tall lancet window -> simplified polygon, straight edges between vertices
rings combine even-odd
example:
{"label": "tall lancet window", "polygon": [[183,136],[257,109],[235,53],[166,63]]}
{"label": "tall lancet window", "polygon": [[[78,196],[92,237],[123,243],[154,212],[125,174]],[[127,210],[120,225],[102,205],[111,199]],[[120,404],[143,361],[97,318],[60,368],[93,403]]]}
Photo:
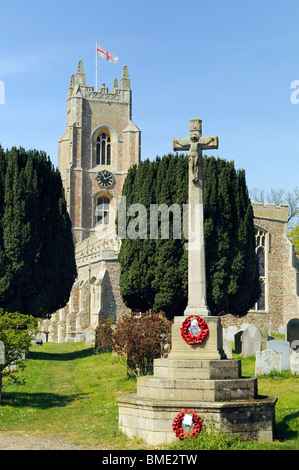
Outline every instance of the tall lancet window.
{"label": "tall lancet window", "polygon": [[266,248],[267,236],[265,231],[261,229],[255,229],[256,247],[256,251],[258,263],[261,291],[261,295],[259,299],[254,308],[254,310],[259,311],[263,311],[267,310],[267,252]]}
{"label": "tall lancet window", "polygon": [[96,164],[99,165],[111,165],[111,140],[109,135],[103,132],[97,137],[96,150]]}

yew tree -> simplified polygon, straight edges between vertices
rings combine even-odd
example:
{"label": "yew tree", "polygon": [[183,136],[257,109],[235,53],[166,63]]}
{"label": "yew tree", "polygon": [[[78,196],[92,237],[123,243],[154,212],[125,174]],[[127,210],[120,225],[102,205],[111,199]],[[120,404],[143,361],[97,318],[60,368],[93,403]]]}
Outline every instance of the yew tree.
{"label": "yew tree", "polygon": [[[183,313],[187,303],[187,289],[188,285],[186,241],[183,220],[184,207],[188,202],[188,155],[170,154],[152,161],[147,160],[130,169],[123,188],[123,194],[126,198],[126,224],[127,228],[135,217],[128,210],[131,204],[139,204],[146,207],[147,225],[143,225],[143,229],[138,231],[136,237],[125,236],[122,242],[119,259],[121,265],[120,288],[125,304],[134,311],[145,311],[150,309],[156,312],[165,311],[169,319]],[[222,315],[228,313],[243,316],[253,306],[260,296],[259,276],[256,256],[252,206],[248,193],[244,170],[236,170],[233,162],[213,157],[203,157],[205,237],[206,253],[207,299],[211,315]],[[170,227],[168,238],[163,237],[161,231],[161,215],[158,224],[158,237],[153,239],[150,224],[150,206],[164,204],[169,208],[175,203],[181,207],[181,232],[178,238],[177,221],[170,210],[169,214]]]}
{"label": "yew tree", "polygon": [[22,148],[15,148],[5,151],[0,147],[0,307],[9,312],[16,312],[40,318],[44,318],[66,304],[69,298],[71,288],[76,277],[76,268],[71,223],[67,210],[60,173],[52,164],[49,157],[43,152],[32,150],[26,151]]}

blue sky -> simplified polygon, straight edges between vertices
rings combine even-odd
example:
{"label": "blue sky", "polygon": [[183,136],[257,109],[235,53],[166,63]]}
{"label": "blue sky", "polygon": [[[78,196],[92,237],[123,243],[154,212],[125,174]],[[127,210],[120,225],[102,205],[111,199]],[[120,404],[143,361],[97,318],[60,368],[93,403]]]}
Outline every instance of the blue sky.
{"label": "blue sky", "polygon": [[291,103],[291,94],[295,92],[297,99],[296,89],[291,89],[291,83],[299,78],[299,0],[252,0],[248,2],[241,0],[168,0],[134,1],[53,0],[49,2],[11,0],[0,4],[0,82],[5,88],[5,103],[0,105],[0,143],[6,149],[14,145],[45,150],[57,166],[57,141],[66,129],[66,100],[71,74],[76,73],[78,61],[82,57],[88,85],[95,85],[95,42],[119,58],[119,65],[98,59],[98,84],[105,83],[111,91],[114,77],[121,79],[123,65],[127,64],[133,92],[133,121],[142,130],[142,159],[154,157],[172,152],[172,139],[188,136],[188,119],[199,118],[203,120],[203,135],[218,135],[220,148],[208,153],[235,161],[236,168],[245,168],[249,188],[258,187],[268,191],[272,188],[294,189],[299,183],[299,104]]}

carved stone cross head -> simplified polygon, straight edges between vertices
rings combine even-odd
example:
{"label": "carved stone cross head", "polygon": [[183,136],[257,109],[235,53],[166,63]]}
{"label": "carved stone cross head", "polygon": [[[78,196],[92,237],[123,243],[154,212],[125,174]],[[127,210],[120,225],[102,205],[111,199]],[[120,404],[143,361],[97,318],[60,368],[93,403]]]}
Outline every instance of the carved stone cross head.
{"label": "carved stone cross head", "polygon": [[190,119],[189,122],[189,137],[185,138],[177,139],[173,139],[173,149],[176,151],[183,151],[190,150],[192,144],[197,144],[199,147],[199,149],[217,149],[219,144],[218,137],[202,137],[202,120],[198,119]]}

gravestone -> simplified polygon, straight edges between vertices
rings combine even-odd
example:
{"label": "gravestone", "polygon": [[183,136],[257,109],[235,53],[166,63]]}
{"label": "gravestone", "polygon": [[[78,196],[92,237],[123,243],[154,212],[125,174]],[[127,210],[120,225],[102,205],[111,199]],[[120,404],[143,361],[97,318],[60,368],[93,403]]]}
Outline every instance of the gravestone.
{"label": "gravestone", "polygon": [[242,344],[242,351],[241,353],[243,357],[246,357],[251,356],[256,354],[256,352],[261,350],[264,337],[262,331],[254,325],[250,325],[243,333],[241,338]]}
{"label": "gravestone", "polygon": [[242,323],[240,327],[240,330],[244,331],[249,327],[252,325],[249,323]]}
{"label": "gravestone", "polygon": [[281,372],[282,353],[278,352],[274,350],[265,350],[261,351],[257,351],[256,353],[255,372],[255,376],[267,374],[271,373],[273,370]]}
{"label": "gravestone", "polygon": [[232,341],[229,341],[226,336],[223,336],[223,349],[228,359],[232,359],[232,345],[233,345]]}
{"label": "gravestone", "polygon": [[231,359],[232,357],[232,351],[234,344],[235,339],[235,335],[239,329],[235,326],[230,326],[226,328],[223,328],[223,348],[227,358]]}
{"label": "gravestone", "polygon": [[235,335],[238,331],[238,328],[235,326],[230,326],[224,329],[223,330],[223,334],[224,338],[228,341],[233,342],[235,341]]}
{"label": "gravestone", "polygon": [[235,343],[235,352],[238,354],[240,354],[242,350],[242,343],[241,339],[244,331],[242,330],[241,330],[237,332],[234,337]]}
{"label": "gravestone", "polygon": [[42,340],[43,342],[47,342],[47,334],[43,332],[39,332],[38,334],[37,332],[36,339],[37,340]]}
{"label": "gravestone", "polygon": [[297,350],[299,347],[299,319],[295,318],[289,321],[287,325],[287,342],[288,340],[292,349]]}
{"label": "gravestone", "polygon": [[237,330],[235,334],[234,334],[235,352],[239,354],[241,354],[242,350],[242,338],[241,340],[244,331],[249,327],[252,325],[248,323],[242,323],[239,329],[238,327]]}
{"label": "gravestone", "polygon": [[267,341],[267,349],[269,350],[273,350],[282,354],[282,359],[281,370],[289,370],[290,368],[290,344],[288,341],[282,340],[269,340],[271,341]]}

